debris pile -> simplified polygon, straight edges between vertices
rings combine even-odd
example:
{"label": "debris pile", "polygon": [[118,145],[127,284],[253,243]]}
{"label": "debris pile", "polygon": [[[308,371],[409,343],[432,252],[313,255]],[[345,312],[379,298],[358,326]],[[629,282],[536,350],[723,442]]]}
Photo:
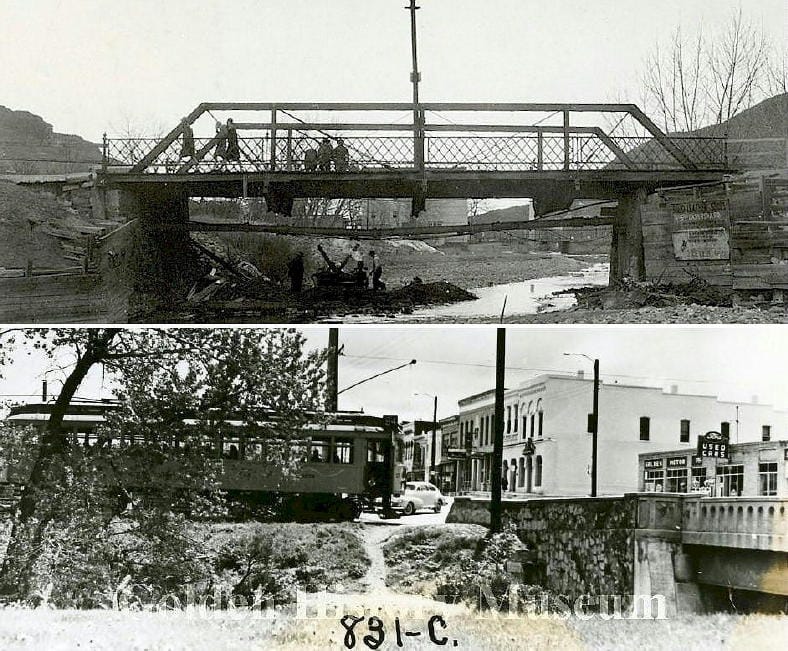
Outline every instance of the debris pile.
{"label": "debris pile", "polygon": [[638,282],[627,279],[611,287],[591,287],[567,290],[555,293],[560,294],[573,293],[577,300],[577,309],[604,309],[608,310],[635,309],[647,307],[670,307],[680,305],[698,305],[718,307],[731,307],[733,303],[733,292],[728,288],[714,286],[699,278],[693,278],[691,282],[685,284],[650,282]]}
{"label": "debris pile", "polygon": [[[375,291],[366,284],[333,282],[319,283],[314,275],[315,285],[296,293],[292,292],[288,282],[281,280],[274,280],[264,275],[251,263],[228,253],[219,243],[203,240],[193,242],[203,261],[206,271],[193,285],[185,298],[184,304],[175,310],[206,313],[202,317],[210,319],[211,312],[220,315],[237,314],[282,316],[287,314],[293,322],[320,318],[326,316],[341,316],[349,314],[366,314],[389,315],[400,313],[408,314],[420,306],[444,304],[477,299],[475,295],[453,284],[443,281],[426,283],[417,277],[404,286],[386,291]],[[331,264],[325,271],[339,278],[342,274],[342,265]]]}

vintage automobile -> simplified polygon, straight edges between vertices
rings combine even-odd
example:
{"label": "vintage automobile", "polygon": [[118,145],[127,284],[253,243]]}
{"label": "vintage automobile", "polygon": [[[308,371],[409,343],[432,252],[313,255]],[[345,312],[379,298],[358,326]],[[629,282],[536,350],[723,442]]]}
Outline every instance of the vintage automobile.
{"label": "vintage automobile", "polygon": [[443,505],[447,502],[437,487],[432,484],[427,482],[416,481],[414,482],[406,482],[403,491],[393,493],[391,501],[391,505],[394,510],[400,510],[406,515],[411,515],[420,510],[431,510],[438,514],[441,510]]}

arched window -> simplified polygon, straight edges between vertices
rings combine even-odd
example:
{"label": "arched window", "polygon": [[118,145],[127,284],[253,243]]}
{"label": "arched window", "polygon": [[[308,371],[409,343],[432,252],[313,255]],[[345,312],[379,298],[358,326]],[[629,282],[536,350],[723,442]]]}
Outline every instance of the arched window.
{"label": "arched window", "polygon": [[533,402],[529,402],[528,410],[530,421],[530,435],[529,433],[530,438],[533,438],[535,434],[535,414],[533,406]]}
{"label": "arched window", "polygon": [[542,484],[542,467],[543,463],[541,455],[537,455],[535,465],[535,479],[534,483],[536,487],[540,487]]}
{"label": "arched window", "polygon": [[507,406],[506,409],[506,432],[507,434],[511,432],[511,422],[512,410],[511,406]]}
{"label": "arched window", "polygon": [[523,487],[525,480],[525,458],[521,456],[519,459],[518,476],[518,481],[517,483],[518,487]]}
{"label": "arched window", "polygon": [[543,435],[543,418],[542,399],[538,399],[536,407],[538,420],[538,436],[540,439]]}
{"label": "arched window", "polygon": [[518,404],[514,404],[513,407],[513,431],[516,432],[518,431]]}

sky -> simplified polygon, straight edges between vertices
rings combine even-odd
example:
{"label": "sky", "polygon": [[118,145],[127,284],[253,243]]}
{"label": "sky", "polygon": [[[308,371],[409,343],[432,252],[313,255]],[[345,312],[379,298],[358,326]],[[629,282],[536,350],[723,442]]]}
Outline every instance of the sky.
{"label": "sky", "polygon": [[[581,326],[531,326],[507,327],[507,389],[545,372],[570,373],[584,370],[588,378],[592,377],[592,361],[563,353],[579,353],[598,358],[603,382],[668,388],[675,383],[680,393],[715,395],[727,400],[747,402],[756,394],[760,402],[788,410],[785,371],[788,366],[788,342],[784,326]],[[432,420],[433,396],[438,395],[438,418],[457,414],[457,400],[494,387],[496,328],[463,326],[393,327],[365,326],[341,326],[340,343],[344,348],[339,363],[339,389],[416,358],[417,363],[365,383],[338,396],[340,410],[361,410],[374,415],[397,414],[401,420]],[[64,378],[63,372],[50,369],[70,363],[65,356],[50,362],[19,350],[15,363],[1,370],[0,399],[33,402],[40,400],[41,380],[47,378],[51,395],[58,392]],[[88,378],[77,394],[87,398],[111,398],[111,381],[98,370]],[[327,326],[303,326],[309,348],[325,347],[329,339]]]}
{"label": "sky", "polygon": [[[99,141],[104,130],[115,135],[127,125],[166,131],[201,101],[411,101],[410,23],[404,0],[69,0],[0,0],[0,61],[0,105],[39,114],[59,131]],[[712,35],[740,5],[746,15],[763,26],[776,43],[785,43],[788,18],[785,0],[550,0],[419,0],[418,23],[419,66],[422,72],[421,99],[427,101],[601,102],[627,99],[637,102],[639,69],[645,53],[678,24],[691,34],[701,26]]]}

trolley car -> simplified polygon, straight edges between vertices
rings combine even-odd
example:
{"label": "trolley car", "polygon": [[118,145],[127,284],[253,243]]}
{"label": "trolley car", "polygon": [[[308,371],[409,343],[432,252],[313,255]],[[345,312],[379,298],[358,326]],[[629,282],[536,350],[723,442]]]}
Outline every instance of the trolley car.
{"label": "trolley car", "polygon": [[[279,468],[268,464],[262,453],[262,441],[250,432],[261,428],[245,428],[242,421],[223,421],[205,447],[206,453],[220,461],[219,479],[221,487],[233,502],[250,505],[278,503],[283,512],[297,518],[313,513],[340,519],[353,519],[380,497],[386,511],[394,488],[393,441],[398,428],[397,416],[378,417],[356,412],[338,412],[324,415],[304,425],[297,436],[290,439],[302,460],[294,473],[283,474]],[[63,426],[72,444],[90,447],[99,443],[115,446],[136,445],[137,441],[111,438],[98,427],[105,423],[107,413],[120,407],[115,402],[75,403],[70,404]],[[12,407],[5,422],[16,424],[44,426],[52,410],[51,402]],[[25,472],[0,472],[0,482],[24,483]],[[276,417],[272,414],[267,429],[276,432]],[[178,448],[179,441],[165,438],[161,442]],[[199,421],[186,419],[183,425],[197,427]]]}

